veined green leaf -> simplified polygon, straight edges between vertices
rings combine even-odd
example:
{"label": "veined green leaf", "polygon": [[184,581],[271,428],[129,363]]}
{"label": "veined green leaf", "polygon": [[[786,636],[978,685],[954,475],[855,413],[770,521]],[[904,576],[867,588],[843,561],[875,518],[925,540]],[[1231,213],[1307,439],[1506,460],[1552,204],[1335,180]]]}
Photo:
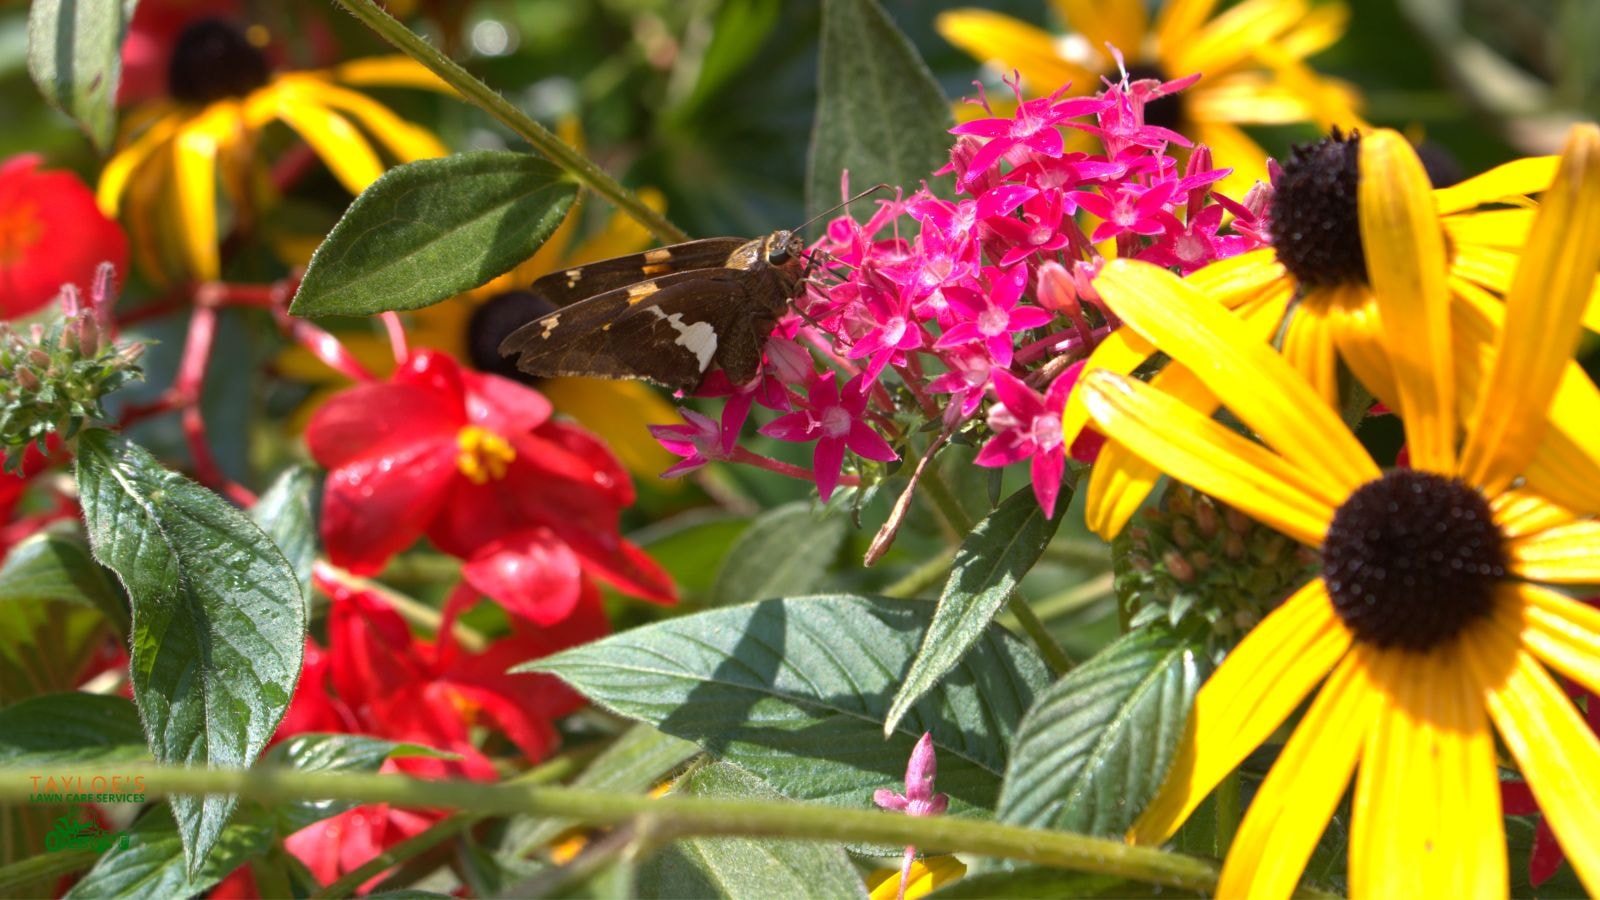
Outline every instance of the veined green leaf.
{"label": "veined green leaf", "polygon": [[149,755],[134,705],[122,697],[68,691],[33,697],[0,709],[0,765],[45,769],[53,764],[72,767],[149,760]]}
{"label": "veined green leaf", "polygon": [[[865,898],[865,886],[842,845],[757,838],[689,838],[673,843],[639,866],[635,876],[636,897],[647,898],[711,897],[758,900],[774,897]],[[777,799],[780,795],[751,775],[725,763],[715,763],[690,771],[673,786],[670,794],[733,799]]]}
{"label": "veined green leaf", "polygon": [[122,595],[98,563],[93,560],[81,539],[52,531],[44,531],[30,536],[13,547],[0,568],[0,603],[31,603],[55,601],[86,604],[99,610],[120,633],[127,633],[128,615]]}
{"label": "veined green leaf", "polygon": [[1049,681],[1044,665],[1030,648],[996,626],[984,631],[969,654],[903,718],[899,728],[885,741],[881,728],[893,692],[900,682],[931,612],[927,603],[850,595],[826,595],[772,600],[671,619],[524,664],[517,670],[555,673],[601,706],[695,742],[713,755],[750,771],[788,797],[870,809],[873,789],[901,785],[911,748],[924,732],[932,733],[938,755],[938,790],[950,794],[953,815],[987,815],[997,797],[998,784],[1020,715]]}
{"label": "veined green leaf", "polygon": [[479,285],[513,268],[537,250],[562,221],[575,199],[577,188],[554,164],[531,154],[502,151],[479,151],[408,163],[390,169],[358,197],[314,254],[290,311],[298,316],[361,315],[423,307]]}
{"label": "veined green leaf", "polygon": [[848,170],[852,189],[861,190],[879,182],[912,190],[925,179],[934,190],[948,184],[948,177],[936,178],[931,174],[947,162],[954,122],[948,100],[913,46],[875,0],[824,0],[817,110],[810,142],[806,193],[808,214],[817,214],[839,202],[840,174]]}
{"label": "veined green leaf", "polygon": [[1176,633],[1162,624],[1131,631],[1068,674],[1042,694],[1024,719],[1002,791],[998,816],[1004,822],[1104,836],[1122,835],[1158,788],[1170,763],[1196,693],[1211,670],[1203,641],[1187,632]]}
{"label": "veined green leaf", "polygon": [[910,671],[899,688],[886,720],[886,729],[893,729],[911,705],[951,670],[983,634],[1024,575],[1036,563],[1056,531],[1061,518],[1046,518],[1029,486],[1015,492],[969,533],[959,550],[930,625]]}
{"label": "veined green leaf", "polygon": [[[241,768],[250,765],[266,744],[286,710],[299,675],[306,626],[305,607],[295,573],[276,546],[243,512],[194,482],[162,468],[149,452],[105,430],[91,429],[79,436],[76,472],[93,555],[119,576],[132,604],[130,675],[152,753],[162,763]],[[233,797],[175,797],[171,801],[193,872],[197,872],[237,801]]]}

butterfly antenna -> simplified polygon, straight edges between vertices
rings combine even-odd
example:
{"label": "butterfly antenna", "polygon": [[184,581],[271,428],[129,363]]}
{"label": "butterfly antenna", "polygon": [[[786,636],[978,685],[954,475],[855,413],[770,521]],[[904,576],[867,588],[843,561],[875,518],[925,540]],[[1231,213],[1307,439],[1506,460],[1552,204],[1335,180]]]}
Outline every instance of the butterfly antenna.
{"label": "butterfly antenna", "polygon": [[880,190],[892,189],[892,186],[886,183],[879,183],[850,197],[842,202],[810,218],[791,231],[799,233],[808,225],[843,208],[847,207],[852,203]]}

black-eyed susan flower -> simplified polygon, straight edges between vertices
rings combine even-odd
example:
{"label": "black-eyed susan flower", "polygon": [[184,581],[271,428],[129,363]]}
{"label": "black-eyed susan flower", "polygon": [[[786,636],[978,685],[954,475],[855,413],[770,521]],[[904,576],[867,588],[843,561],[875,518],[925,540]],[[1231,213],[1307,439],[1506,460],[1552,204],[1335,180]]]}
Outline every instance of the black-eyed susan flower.
{"label": "black-eyed susan flower", "polygon": [[1267,154],[1240,126],[1313,123],[1323,129],[1359,124],[1354,89],[1314,73],[1304,61],[1342,37],[1349,11],[1342,3],[1309,4],[1306,0],[1246,0],[1213,17],[1216,0],[1165,0],[1152,24],[1144,0],[1053,0],[1054,9],[1072,31],[1060,36],[1003,14],[966,7],[941,14],[936,22],[942,36],[971,55],[1009,72],[1015,68],[1034,92],[1071,82],[1078,93],[1098,91],[1103,76],[1116,77],[1119,63],[1109,47],[1123,53],[1130,76],[1165,81],[1200,73],[1199,83],[1146,109],[1149,122],[1173,129],[1211,149],[1218,165],[1235,169],[1221,190],[1239,197],[1257,180],[1265,180]]}
{"label": "black-eyed susan flower", "polygon": [[[410,123],[353,87],[398,86],[447,90],[441,81],[417,62],[401,56],[355,60],[327,70],[273,73],[256,40],[224,21],[207,18],[190,24],[178,39],[168,71],[168,98],[133,111],[127,119],[118,150],[103,170],[97,194],[103,212],[127,221],[138,265],[153,279],[189,278],[205,281],[220,278],[224,224],[245,228],[271,200],[273,189],[257,147],[264,129],[274,121],[286,124],[308,145],[349,192],[357,194],[384,172],[386,157],[399,163],[443,155],[446,149],[426,128]],[[219,204],[218,183],[226,203]]]}
{"label": "black-eyed susan flower", "polygon": [[[1282,333],[1282,353],[1330,407],[1338,402],[1340,364],[1387,405],[1396,400],[1376,299],[1380,283],[1406,284],[1444,292],[1446,319],[1426,325],[1437,335],[1454,335],[1463,389],[1457,396],[1466,405],[1504,313],[1498,298],[1510,289],[1515,262],[1529,238],[1534,212],[1527,196],[1545,190],[1554,174],[1555,157],[1520,159],[1450,187],[1435,190],[1412,147],[1399,134],[1381,129],[1363,137],[1335,135],[1314,146],[1298,148],[1284,166],[1269,209],[1273,246],[1223,260],[1187,276],[1196,289],[1239,314],[1264,339]],[[1566,378],[1550,415],[1554,425],[1525,474],[1534,486],[1577,485],[1573,500],[1582,511],[1600,511],[1600,449],[1575,438],[1600,417],[1600,395],[1582,379]],[[1092,529],[1107,537],[1119,532],[1159,478],[1159,472],[1114,441],[1103,451],[1087,489],[1086,512]],[[1096,350],[1088,365],[1128,373],[1144,363],[1154,349],[1134,333],[1121,328]],[[1216,401],[1182,366],[1169,366],[1153,383],[1207,413]],[[1075,435],[1088,418],[1080,398],[1073,397],[1063,417],[1064,434]],[[1600,292],[1583,319],[1592,328],[1600,328]],[[1442,268],[1445,275],[1418,286],[1419,272]],[[1418,329],[1423,325],[1408,318],[1400,327]]]}
{"label": "black-eyed susan flower", "polygon": [[[575,207],[546,241],[528,260],[477,288],[422,309],[400,314],[412,346],[440,350],[480,370],[519,380],[531,380],[498,354],[498,345],[511,330],[551,310],[547,303],[525,289],[544,274],[642,250],[651,244],[649,232],[626,216],[613,214],[595,234],[576,242],[581,207]],[[676,411],[652,388],[639,382],[566,377],[537,380],[536,387],[560,411],[603,438],[631,473],[654,478],[676,461],[647,432],[646,423],[673,421]],[[305,349],[296,346],[278,357],[277,368],[283,374],[314,387],[298,424],[335,392],[349,382]],[[339,334],[345,349],[370,371],[384,376],[395,367],[394,355],[387,338],[369,332]],[[662,209],[665,201],[657,190],[640,189],[640,198],[653,209]],[[575,128],[566,126],[561,135],[571,144],[580,140]]]}
{"label": "black-eyed susan flower", "polygon": [[[1588,780],[1600,769],[1600,745],[1551,672],[1593,689],[1600,686],[1600,613],[1545,586],[1600,581],[1600,520],[1573,512],[1570,491],[1541,494],[1520,480],[1548,434],[1547,413],[1565,377],[1600,254],[1600,128],[1575,128],[1506,296],[1504,321],[1475,390],[1458,377],[1442,249],[1412,261],[1408,280],[1390,277],[1407,245],[1367,254],[1412,467],[1382,471],[1308,381],[1237,318],[1165,270],[1130,261],[1111,262],[1100,280],[1101,296],[1128,325],[1189,369],[1261,442],[1252,441],[1149,385],[1103,369],[1084,376],[1085,399],[1100,429],[1164,471],[1321,551],[1321,576],[1290,597],[1243,640],[1200,691],[1166,782],[1128,834],[1137,844],[1165,841],[1224,776],[1283,724],[1309,695],[1316,694],[1252,801],[1224,862],[1219,896],[1288,896],[1353,777],[1348,881],[1352,897],[1497,896],[1507,891],[1507,861],[1497,779],[1495,734],[1515,762],[1588,890],[1600,889],[1600,811]],[[1384,227],[1430,233],[1431,210],[1412,207]],[[1464,416],[1457,395],[1474,394]],[[1600,440],[1592,422],[1584,440]]]}

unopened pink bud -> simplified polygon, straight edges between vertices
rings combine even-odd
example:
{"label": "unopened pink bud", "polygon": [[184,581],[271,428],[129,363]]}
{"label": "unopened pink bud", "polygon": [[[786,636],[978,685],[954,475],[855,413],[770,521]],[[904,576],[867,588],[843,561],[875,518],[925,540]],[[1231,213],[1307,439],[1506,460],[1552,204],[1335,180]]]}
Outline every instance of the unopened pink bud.
{"label": "unopened pink bud", "polygon": [[19,368],[16,372],[16,378],[17,382],[25,391],[32,392],[36,392],[41,386],[41,382],[35,373],[30,368]]}
{"label": "unopened pink bud", "polygon": [[1071,319],[1078,319],[1081,315],[1081,308],[1071,274],[1059,263],[1052,260],[1041,264],[1038,269],[1038,302],[1043,307],[1062,314]]}

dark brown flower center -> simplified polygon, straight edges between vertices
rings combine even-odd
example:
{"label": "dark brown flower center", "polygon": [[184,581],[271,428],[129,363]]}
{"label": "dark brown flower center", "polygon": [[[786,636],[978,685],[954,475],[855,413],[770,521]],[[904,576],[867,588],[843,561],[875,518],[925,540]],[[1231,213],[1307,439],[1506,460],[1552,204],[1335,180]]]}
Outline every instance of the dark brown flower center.
{"label": "dark brown flower center", "polygon": [[1272,198],[1270,232],[1278,259],[1300,283],[1309,287],[1328,286],[1367,282],[1367,270],[1361,243],[1357,206],[1357,187],[1359,179],[1359,134],[1344,135],[1335,128],[1331,136],[1313,144],[1295,146],[1284,163]]}
{"label": "dark brown flower center", "polygon": [[[1144,107],[1144,119],[1146,124],[1165,128],[1176,131],[1180,131],[1185,120],[1184,116],[1185,110],[1181,92],[1159,97],[1146,103]],[[1158,67],[1148,64],[1137,64],[1126,67],[1130,82],[1148,79],[1164,82],[1171,79]]]}
{"label": "dark brown flower center", "polygon": [[1457,635],[1465,626],[1489,613],[1497,584],[1506,577],[1508,556],[1504,538],[1482,493],[1458,480],[1413,469],[1394,470],[1354,491],[1336,513],[1323,544],[1323,577],[1337,613],[1358,639],[1380,646],[1426,651]]}
{"label": "dark brown flower center", "polygon": [[515,365],[516,357],[501,357],[498,349],[502,341],[519,327],[554,311],[557,307],[542,295],[519,289],[495,295],[474,310],[466,328],[466,339],[468,356],[473,366],[480,371],[496,374],[529,384],[536,384],[543,379],[522,372]]}
{"label": "dark brown flower center", "polygon": [[242,97],[267,83],[271,71],[264,54],[233,24],[217,19],[202,19],[189,24],[178,37],[168,69],[168,92],[174,99],[191,104],[207,104],[231,97]]}

